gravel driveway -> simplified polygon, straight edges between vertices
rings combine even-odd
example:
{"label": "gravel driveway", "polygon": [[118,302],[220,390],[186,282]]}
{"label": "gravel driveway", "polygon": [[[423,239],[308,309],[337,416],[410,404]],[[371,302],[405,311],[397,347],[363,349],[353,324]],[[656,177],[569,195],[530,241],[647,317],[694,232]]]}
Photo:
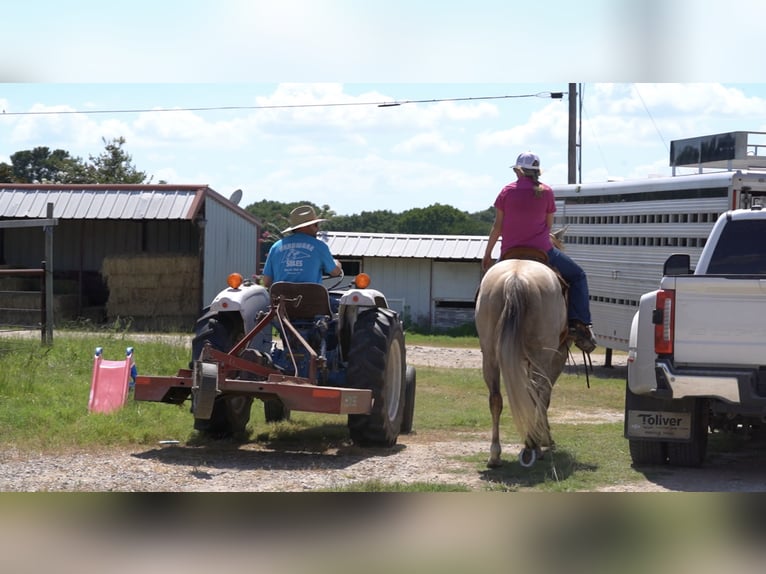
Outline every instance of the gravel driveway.
{"label": "gravel driveway", "polygon": [[[60,491],[247,492],[294,492],[337,488],[365,481],[377,480],[402,483],[423,482],[461,484],[472,490],[481,491],[490,487],[486,473],[477,472],[475,463],[461,461],[459,457],[488,454],[489,427],[485,433],[461,434],[425,431],[402,436],[394,449],[364,449],[349,445],[318,452],[283,449],[276,451],[258,443],[224,444],[217,448],[173,444],[58,453],[54,455],[5,449],[0,451],[0,491]],[[766,465],[757,457],[725,457],[704,469],[670,469],[656,481],[640,480],[632,484],[605,486],[604,491],[766,491]],[[407,346],[408,364],[456,368],[481,368],[481,353],[477,350]],[[622,421],[622,412],[603,411],[587,414],[575,413],[581,422]],[[503,443],[504,458],[521,450],[521,444]],[[572,413],[559,412],[551,408],[551,420],[571,420]],[[612,364],[617,368],[624,368],[624,357],[615,356]],[[593,356],[593,365],[603,365],[603,357]]]}

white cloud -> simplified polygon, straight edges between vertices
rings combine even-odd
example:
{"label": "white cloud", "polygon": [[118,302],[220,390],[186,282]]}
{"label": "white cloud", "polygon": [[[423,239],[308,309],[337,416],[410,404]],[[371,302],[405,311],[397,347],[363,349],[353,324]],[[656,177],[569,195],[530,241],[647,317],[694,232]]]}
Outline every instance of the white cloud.
{"label": "white cloud", "polygon": [[442,134],[435,132],[429,132],[416,135],[394,146],[393,151],[399,154],[406,154],[420,152],[434,152],[442,154],[452,155],[457,154],[462,151],[464,146],[458,142],[451,142],[444,138]]}

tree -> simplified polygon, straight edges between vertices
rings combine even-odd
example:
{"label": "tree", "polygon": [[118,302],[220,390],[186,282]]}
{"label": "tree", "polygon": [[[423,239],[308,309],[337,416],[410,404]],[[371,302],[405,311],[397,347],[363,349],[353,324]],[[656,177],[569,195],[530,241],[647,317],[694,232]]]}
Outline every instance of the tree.
{"label": "tree", "polygon": [[4,162],[0,162],[0,183],[14,183],[14,174],[12,165],[8,164]]}
{"label": "tree", "polygon": [[324,226],[326,229],[336,231],[356,231],[386,233],[399,233],[399,220],[400,216],[388,210],[379,210],[377,211],[364,211],[359,214],[347,216],[336,216]]}
{"label": "tree", "polygon": [[71,156],[69,152],[59,149],[51,151],[48,147],[40,146],[30,150],[18,151],[10,156],[11,164],[0,163],[0,182],[9,183],[61,183],[66,184],[119,183],[148,183],[146,174],[137,170],[132,163],[131,156],[122,149],[126,139],[121,137],[108,141],[102,137],[106,149],[98,157],[90,156],[90,163],[84,162],[81,158]]}
{"label": "tree", "polygon": [[245,209],[263,221],[264,233],[260,243],[266,243],[266,252],[271,244],[281,237],[281,230],[289,226],[289,214],[291,210],[300,205],[308,204],[313,206],[320,217],[330,219],[322,227],[329,231],[455,235],[488,235],[494,221],[494,207],[472,214],[448,206],[437,204],[424,208],[416,208],[397,214],[388,210],[364,211],[359,214],[337,216],[326,204],[320,208],[310,202],[305,201],[286,203],[268,200],[264,200],[248,205]]}
{"label": "tree", "polygon": [[98,157],[90,156],[91,165],[89,169],[92,177],[92,183],[106,184],[111,183],[134,184],[148,183],[146,173],[137,170],[132,162],[132,157],[126,152],[122,148],[126,140],[122,137],[112,139],[109,143],[104,137],[102,140],[105,146],[105,150]]}
{"label": "tree", "polygon": [[[60,149],[52,151],[46,146],[39,146],[31,150],[18,151],[10,156],[13,182],[22,183],[84,183],[83,179],[87,179],[87,169],[80,158],[72,157],[67,151]],[[2,170],[7,173],[7,167]]]}
{"label": "tree", "polygon": [[489,230],[484,230],[482,226],[477,224],[468,213],[446,205],[437,204],[424,208],[415,208],[404,212],[401,217],[399,226],[402,233],[413,234],[474,235],[487,234]]}

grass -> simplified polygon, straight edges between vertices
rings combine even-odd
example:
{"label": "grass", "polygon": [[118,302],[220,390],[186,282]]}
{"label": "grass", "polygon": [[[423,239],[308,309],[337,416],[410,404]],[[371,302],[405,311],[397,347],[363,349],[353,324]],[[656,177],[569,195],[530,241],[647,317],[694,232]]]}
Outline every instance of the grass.
{"label": "grass", "polygon": [[[181,406],[129,400],[124,408],[110,416],[87,413],[94,349],[101,345],[105,359],[120,359],[132,345],[139,374],[169,375],[188,365],[189,349],[183,345],[146,341],[128,333],[109,332],[102,334],[58,334],[52,346],[47,347],[34,340],[0,339],[0,446],[28,451],[51,452],[70,449],[91,449],[154,444],[166,438],[199,445],[187,403]],[[492,471],[485,468],[489,446],[463,460],[473,464],[487,481],[489,490],[520,490],[567,491],[592,489],[600,485],[629,482],[641,477],[631,466],[621,423],[582,423],[575,421],[551,425],[557,448],[553,456],[526,470],[517,463],[517,452],[503,452],[503,467]],[[450,369],[418,367],[415,430],[419,435],[441,437],[462,434],[488,436],[491,423],[486,388],[479,369]],[[265,424],[260,401],[254,401],[249,440],[280,448],[295,447],[320,453],[348,442],[345,416],[293,412],[291,420],[276,424]],[[591,376],[589,389],[582,375],[564,374],[554,388],[551,411],[622,410],[624,380]],[[461,485],[423,483],[403,485],[394,482],[376,481],[354,484],[344,490],[369,492],[388,491],[431,492],[463,490]],[[504,445],[519,442],[507,407],[501,420],[501,440]],[[417,336],[414,343],[408,335],[408,343],[459,346],[437,336]],[[458,341],[468,348],[470,337]]]}

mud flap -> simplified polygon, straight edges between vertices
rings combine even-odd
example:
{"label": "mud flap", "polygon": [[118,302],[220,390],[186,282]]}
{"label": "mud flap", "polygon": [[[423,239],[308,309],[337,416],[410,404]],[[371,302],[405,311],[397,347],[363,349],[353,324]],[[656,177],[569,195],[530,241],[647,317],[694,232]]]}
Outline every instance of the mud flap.
{"label": "mud flap", "polygon": [[649,396],[637,395],[626,388],[626,396],[624,426],[624,435],[627,439],[672,442],[688,442],[694,439],[694,430],[700,424],[699,418],[702,414],[694,399],[660,399]]}

